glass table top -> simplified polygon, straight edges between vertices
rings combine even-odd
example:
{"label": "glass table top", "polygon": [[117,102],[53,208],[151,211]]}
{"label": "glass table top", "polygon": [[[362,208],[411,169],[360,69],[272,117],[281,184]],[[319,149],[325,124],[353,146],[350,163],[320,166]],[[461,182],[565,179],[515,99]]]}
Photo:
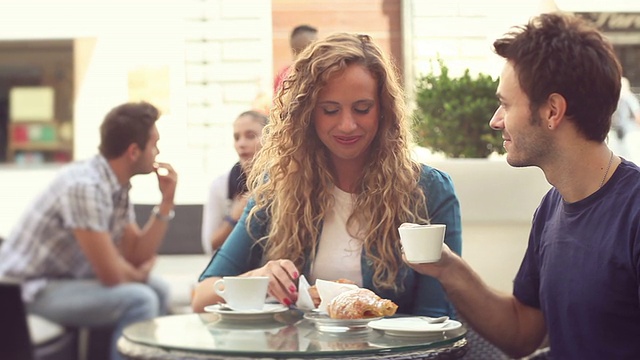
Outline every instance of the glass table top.
{"label": "glass table top", "polygon": [[352,327],[340,321],[334,328],[325,321],[321,326],[304,317],[302,312],[295,310],[288,310],[269,317],[253,317],[243,320],[236,317],[228,318],[216,313],[191,314],[167,316],[133,324],[124,329],[123,336],[131,342],[166,349],[215,354],[244,356],[325,356],[370,354],[434,349],[451,345],[463,338],[466,333],[464,326],[449,330],[404,336],[390,335],[360,324]]}

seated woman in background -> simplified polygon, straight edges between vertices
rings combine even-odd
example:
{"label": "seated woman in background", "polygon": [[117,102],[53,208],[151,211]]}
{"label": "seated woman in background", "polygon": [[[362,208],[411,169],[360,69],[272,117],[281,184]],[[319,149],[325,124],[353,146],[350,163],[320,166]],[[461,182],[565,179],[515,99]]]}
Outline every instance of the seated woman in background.
{"label": "seated woman in background", "polygon": [[203,251],[210,255],[223,244],[237,222],[247,202],[246,172],[250,165],[256,152],[261,148],[260,139],[263,127],[267,124],[267,117],[259,112],[255,111],[245,111],[233,123],[234,135],[234,146],[240,160],[233,166],[231,170],[215,179],[210,186],[209,195],[203,209],[202,236]]}
{"label": "seated woman in background", "polygon": [[337,34],[315,42],[302,52],[278,92],[269,123],[264,129],[262,149],[256,156],[248,181],[251,198],[238,224],[202,274],[192,302],[193,309],[200,313],[205,306],[224,300],[213,291],[213,282],[224,276],[267,276],[271,278],[268,293],[286,306],[297,301],[296,279],[302,274],[313,284],[316,279],[348,279],[397,304],[399,313],[435,316],[455,314],[438,280],[417,273],[403,263],[398,228],[403,222],[447,224],[445,243],[458,254],[461,250],[460,208],[450,177],[441,171],[419,163],[412,158],[410,124],[395,68],[382,50],[367,35]]}

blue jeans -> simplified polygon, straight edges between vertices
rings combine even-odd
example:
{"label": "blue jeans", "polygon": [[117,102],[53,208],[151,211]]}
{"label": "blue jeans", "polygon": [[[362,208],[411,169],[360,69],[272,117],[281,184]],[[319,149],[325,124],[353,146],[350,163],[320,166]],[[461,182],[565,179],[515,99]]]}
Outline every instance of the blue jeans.
{"label": "blue jeans", "polygon": [[104,286],[94,279],[75,279],[49,280],[46,287],[37,295],[35,300],[27,305],[29,312],[36,314],[65,326],[76,327],[113,327],[114,331],[111,339],[111,360],[123,359],[117,352],[116,344],[126,326],[135,322],[151,319],[167,313],[168,306],[169,288],[167,284],[158,277],[151,275],[147,283],[126,283],[111,287]]}

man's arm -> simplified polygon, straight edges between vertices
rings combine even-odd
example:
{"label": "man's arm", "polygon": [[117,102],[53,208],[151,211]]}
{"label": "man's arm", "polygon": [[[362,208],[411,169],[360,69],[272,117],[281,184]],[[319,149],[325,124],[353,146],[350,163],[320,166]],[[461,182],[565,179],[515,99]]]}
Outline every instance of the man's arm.
{"label": "man's arm", "polygon": [[156,173],[158,180],[159,188],[162,195],[162,201],[158,206],[158,212],[151,215],[142,230],[134,223],[130,223],[125,227],[120,250],[125,259],[130,262],[133,266],[137,267],[155,257],[158,249],[168,228],[169,215],[173,212],[174,204],[174,198],[177,181],[177,174],[169,164],[163,163],[159,163],[156,169]]}
{"label": "man's arm", "polygon": [[511,356],[517,358],[525,356],[536,350],[542,342],[546,333],[545,323],[541,310],[523,304],[512,295],[508,294],[503,294],[489,288],[465,261],[450,250],[447,246],[443,245],[442,259],[438,263],[428,264],[407,264],[418,272],[435,277],[441,282],[447,294],[448,298],[452,301],[458,312],[471,326],[474,330]]}
{"label": "man's arm", "polygon": [[163,221],[158,219],[152,214],[145,225],[143,229],[140,229],[137,224],[133,223],[128,224],[124,229],[123,237],[120,248],[120,251],[125,260],[134,266],[138,266],[156,256],[165,234],[168,228],[168,221]]}
{"label": "man's arm", "polygon": [[74,234],[78,243],[91,265],[98,279],[106,286],[113,286],[121,283],[130,282],[145,282],[156,258],[152,258],[136,267],[131,264],[123,258],[114,245],[109,233],[80,229],[75,229]]}

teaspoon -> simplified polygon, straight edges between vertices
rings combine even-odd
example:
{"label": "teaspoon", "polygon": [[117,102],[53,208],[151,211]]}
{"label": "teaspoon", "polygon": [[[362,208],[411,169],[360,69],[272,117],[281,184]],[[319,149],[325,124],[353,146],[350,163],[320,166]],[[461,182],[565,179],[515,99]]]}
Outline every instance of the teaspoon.
{"label": "teaspoon", "polygon": [[447,316],[443,316],[435,318],[431,317],[424,316],[420,316],[419,318],[431,324],[437,324],[446,322],[450,318]]}

